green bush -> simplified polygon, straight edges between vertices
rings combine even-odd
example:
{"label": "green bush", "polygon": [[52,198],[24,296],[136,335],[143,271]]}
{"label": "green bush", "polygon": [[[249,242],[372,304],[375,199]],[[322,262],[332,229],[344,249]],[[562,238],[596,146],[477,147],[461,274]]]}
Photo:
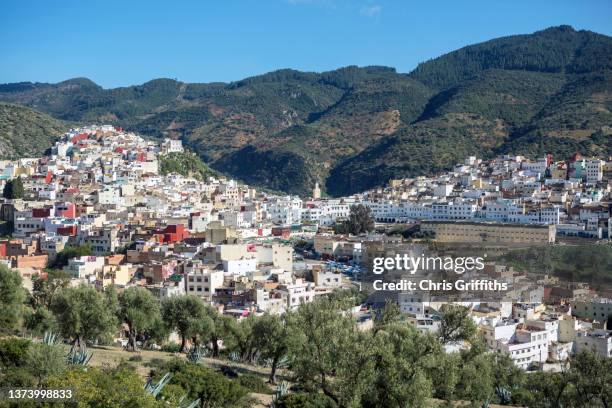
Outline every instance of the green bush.
{"label": "green bush", "polygon": [[254,374],[245,374],[241,375],[237,378],[237,382],[242,386],[249,390],[250,392],[264,394],[272,394],[273,391],[262,378]]}
{"label": "green bush", "polygon": [[17,338],[7,338],[3,339],[0,339],[0,365],[2,368],[13,367],[25,366],[28,356],[28,352],[32,344],[29,340]]}
{"label": "green bush", "polygon": [[291,393],[280,398],[275,404],[275,408],[336,408],[337,404],[330,398],[323,394],[317,393]]}
{"label": "green bush", "polygon": [[152,359],[144,364],[146,366],[154,368],[158,368],[164,366],[166,362],[166,361],[160,358],[152,358]]}
{"label": "green bush", "polygon": [[[173,359],[154,371],[153,376],[154,380],[158,380],[164,375],[169,372],[173,375],[169,384],[179,385],[188,396],[189,401],[194,400],[199,398],[203,407],[214,408],[222,408],[241,407],[245,405],[248,392],[246,388],[235,382],[212,370],[201,365],[197,365],[178,359]],[[161,396],[166,396],[163,390]]]}
{"label": "green bush", "polygon": [[171,353],[178,353],[180,350],[180,345],[175,343],[169,343],[167,344],[166,344],[161,347],[161,351]]}

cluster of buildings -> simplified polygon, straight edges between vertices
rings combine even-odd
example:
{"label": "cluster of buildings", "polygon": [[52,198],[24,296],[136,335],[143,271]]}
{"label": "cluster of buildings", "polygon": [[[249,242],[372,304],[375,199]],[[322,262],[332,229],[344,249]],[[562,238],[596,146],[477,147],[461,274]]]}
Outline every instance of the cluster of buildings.
{"label": "cluster of buildings", "polygon": [[286,239],[297,234],[311,235],[316,229],[300,226],[302,201],[298,198],[270,196],[231,180],[211,178],[203,180],[177,174],[161,174],[160,164],[166,154],[183,152],[182,142],[175,140],[152,142],[113,126],[90,126],[69,131],[57,141],[48,156],[0,162],[0,186],[20,177],[24,188],[23,199],[3,199],[0,214],[5,229],[12,228],[10,238],[0,239],[0,262],[19,271],[28,283],[34,275],[45,275],[44,269],[50,266],[57,267],[58,254],[69,248],[87,248],[87,254],[69,259],[67,265],[58,265],[70,274],[74,285],[85,283],[101,289],[113,284],[120,289],[134,284],[146,287],[161,297],[188,293],[244,313],[269,311],[279,313],[313,300],[315,296],[348,284],[340,274],[327,275],[320,267],[295,266],[293,246]]}
{"label": "cluster of buildings", "polygon": [[416,220],[426,220],[431,222],[430,229],[438,229],[437,225],[444,225],[448,229],[455,225],[464,232],[472,229],[464,227],[477,224],[489,225],[493,224],[533,226],[547,226],[551,235],[558,237],[576,237],[596,239],[604,239],[612,237],[610,194],[612,182],[612,161],[595,158],[584,158],[577,154],[567,160],[556,161],[549,155],[534,162],[519,156],[503,156],[487,161],[471,157],[451,171],[432,177],[421,177],[389,181],[389,186],[367,192],[359,196],[360,201],[370,207],[376,219],[385,222],[410,222]]}
{"label": "cluster of buildings", "polygon": [[[606,358],[612,358],[612,331],[609,326],[612,315],[612,300],[600,296],[586,283],[569,283],[550,276],[532,276],[503,265],[487,264],[484,273],[487,277],[508,282],[511,289],[499,300],[473,293],[463,299],[453,299],[450,303],[467,307],[488,349],[493,352],[506,354],[519,366],[525,369],[536,369],[559,370],[563,361],[574,354],[588,349]],[[400,293],[398,300],[401,310],[408,316],[406,320],[421,331],[436,331],[440,325],[442,306],[452,299],[436,300],[427,293]]]}
{"label": "cluster of buildings", "polygon": [[[161,174],[166,155],[184,151],[180,140],[151,141],[113,126],[88,126],[64,133],[45,157],[0,162],[0,187],[19,177],[24,187],[23,198],[4,198],[0,207],[0,219],[8,237],[0,240],[0,262],[20,272],[27,287],[35,275],[45,277],[48,266],[63,268],[71,276],[71,285],[86,284],[101,290],[112,284],[119,289],[134,285],[144,286],[161,298],[192,293],[238,319],[252,313],[284,313],[333,290],[354,286],[355,279],[370,266],[373,258],[404,251],[422,251],[406,245],[400,237],[374,234],[358,237],[333,235],[328,227],[349,216],[351,205],[362,204],[370,208],[378,223],[412,223],[441,243],[487,243],[505,245],[552,244],[560,236],[603,240],[612,236],[609,199],[612,162],[575,156],[568,161],[554,162],[550,156],[533,163],[519,156],[505,156],[487,162],[471,157],[448,174],[391,181],[387,187],[337,199],[323,198],[317,184],[310,199],[268,194],[230,179],[210,177],[204,180],[191,175]],[[595,348],[608,357],[612,351],[610,332],[605,325],[612,303],[595,297],[585,285],[573,289],[553,280],[537,281],[509,268],[487,263],[487,273],[512,280],[515,302],[459,302],[469,306],[491,349],[509,354],[521,367],[561,359],[584,347]],[[398,301],[409,322],[424,330],[434,330],[439,323],[439,302],[400,295]],[[88,252],[61,263],[63,252],[77,248]],[[371,321],[366,312],[356,311],[365,328]],[[552,296],[559,296],[556,307],[542,306]],[[310,250],[299,246],[299,253],[294,252],[296,241],[310,243]]]}

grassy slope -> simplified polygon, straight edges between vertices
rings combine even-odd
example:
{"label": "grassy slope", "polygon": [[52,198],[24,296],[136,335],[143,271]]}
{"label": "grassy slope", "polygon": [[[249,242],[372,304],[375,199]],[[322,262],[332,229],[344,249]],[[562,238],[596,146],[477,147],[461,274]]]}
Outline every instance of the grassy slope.
{"label": "grassy slope", "polygon": [[67,130],[69,126],[63,122],[29,108],[5,103],[0,103],[0,158],[12,159],[22,157],[34,157],[42,155],[43,152],[52,145],[56,137]]}

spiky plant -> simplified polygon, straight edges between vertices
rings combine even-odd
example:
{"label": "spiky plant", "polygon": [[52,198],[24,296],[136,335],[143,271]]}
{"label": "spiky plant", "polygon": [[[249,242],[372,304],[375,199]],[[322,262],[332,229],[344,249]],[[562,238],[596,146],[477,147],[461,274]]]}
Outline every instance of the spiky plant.
{"label": "spiky plant", "polygon": [[51,332],[45,332],[44,335],[43,340],[43,344],[50,346],[51,346],[55,345],[57,340],[57,336],[55,333]]}
{"label": "spiky plant", "polygon": [[275,395],[278,400],[287,394],[289,390],[289,384],[285,381],[281,381],[277,386],[276,388]]}
{"label": "spiky plant", "polygon": [[277,362],[277,368],[280,369],[288,368],[290,363],[290,361],[288,357],[286,356],[282,356]]}
{"label": "spiky plant", "polygon": [[512,393],[508,390],[507,389],[500,386],[497,386],[495,390],[496,394],[500,398],[501,404],[506,405],[510,404],[511,400],[512,400],[511,395]]}
{"label": "spiky plant", "polygon": [[172,373],[167,373],[155,384],[150,377],[145,384],[145,391],[154,397],[157,397],[162,390],[172,378]]}
{"label": "spiky plant", "polygon": [[72,365],[76,365],[87,366],[93,355],[93,353],[87,351],[85,345],[81,345],[78,350],[73,344],[67,356],[67,360],[68,364]]}
{"label": "spiky plant", "polygon": [[[276,365],[277,369],[284,369],[289,368],[290,361],[289,360],[287,356],[282,356],[284,357],[279,358]],[[273,363],[274,359],[273,358],[269,358],[263,359],[260,358],[257,362],[258,365],[261,365],[265,367],[271,367]]]}
{"label": "spiky plant", "polygon": [[187,398],[187,395],[185,394],[179,399],[178,404],[178,408],[194,408],[199,407],[200,403],[200,399],[197,399],[193,401],[187,405],[183,405],[183,401]]}
{"label": "spiky plant", "polygon": [[236,352],[232,352],[228,354],[228,359],[231,361],[235,362],[239,362],[242,360],[240,354]]}
{"label": "spiky plant", "polygon": [[208,350],[206,347],[202,346],[193,346],[188,350],[187,354],[187,358],[190,362],[194,364],[198,364],[201,360],[209,354]]}

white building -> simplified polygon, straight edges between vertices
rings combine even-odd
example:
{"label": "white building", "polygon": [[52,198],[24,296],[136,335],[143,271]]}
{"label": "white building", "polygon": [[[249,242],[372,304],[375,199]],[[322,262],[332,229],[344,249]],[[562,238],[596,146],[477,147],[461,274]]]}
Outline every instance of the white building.
{"label": "white building", "polygon": [[68,265],[63,269],[66,271],[74,278],[81,279],[101,272],[104,266],[104,257],[88,256],[82,256],[78,258],[73,258],[69,260]]}
{"label": "white building", "polygon": [[215,293],[215,291],[223,286],[224,278],[224,274],[222,271],[218,271],[200,268],[192,268],[190,272],[186,272],[185,277],[185,289],[186,293],[196,295],[208,301],[212,301],[212,298]]}
{"label": "white building", "polygon": [[589,184],[595,184],[603,179],[603,170],[605,163],[603,160],[596,159],[586,160],[585,172],[586,182]]}
{"label": "white building", "polygon": [[301,279],[296,279],[295,283],[282,285],[279,286],[278,290],[286,300],[287,309],[295,309],[304,303],[308,303],[313,301],[315,296],[314,283],[305,281]]}
{"label": "white building", "polygon": [[178,153],[183,152],[183,150],[182,141],[173,139],[166,138],[161,144],[161,153],[163,154],[174,153]]}
{"label": "white building", "polygon": [[246,259],[226,260],[222,261],[223,265],[223,270],[226,274],[237,275],[241,275],[243,276],[250,272],[256,271],[257,267],[257,262],[255,258],[250,259]]}

